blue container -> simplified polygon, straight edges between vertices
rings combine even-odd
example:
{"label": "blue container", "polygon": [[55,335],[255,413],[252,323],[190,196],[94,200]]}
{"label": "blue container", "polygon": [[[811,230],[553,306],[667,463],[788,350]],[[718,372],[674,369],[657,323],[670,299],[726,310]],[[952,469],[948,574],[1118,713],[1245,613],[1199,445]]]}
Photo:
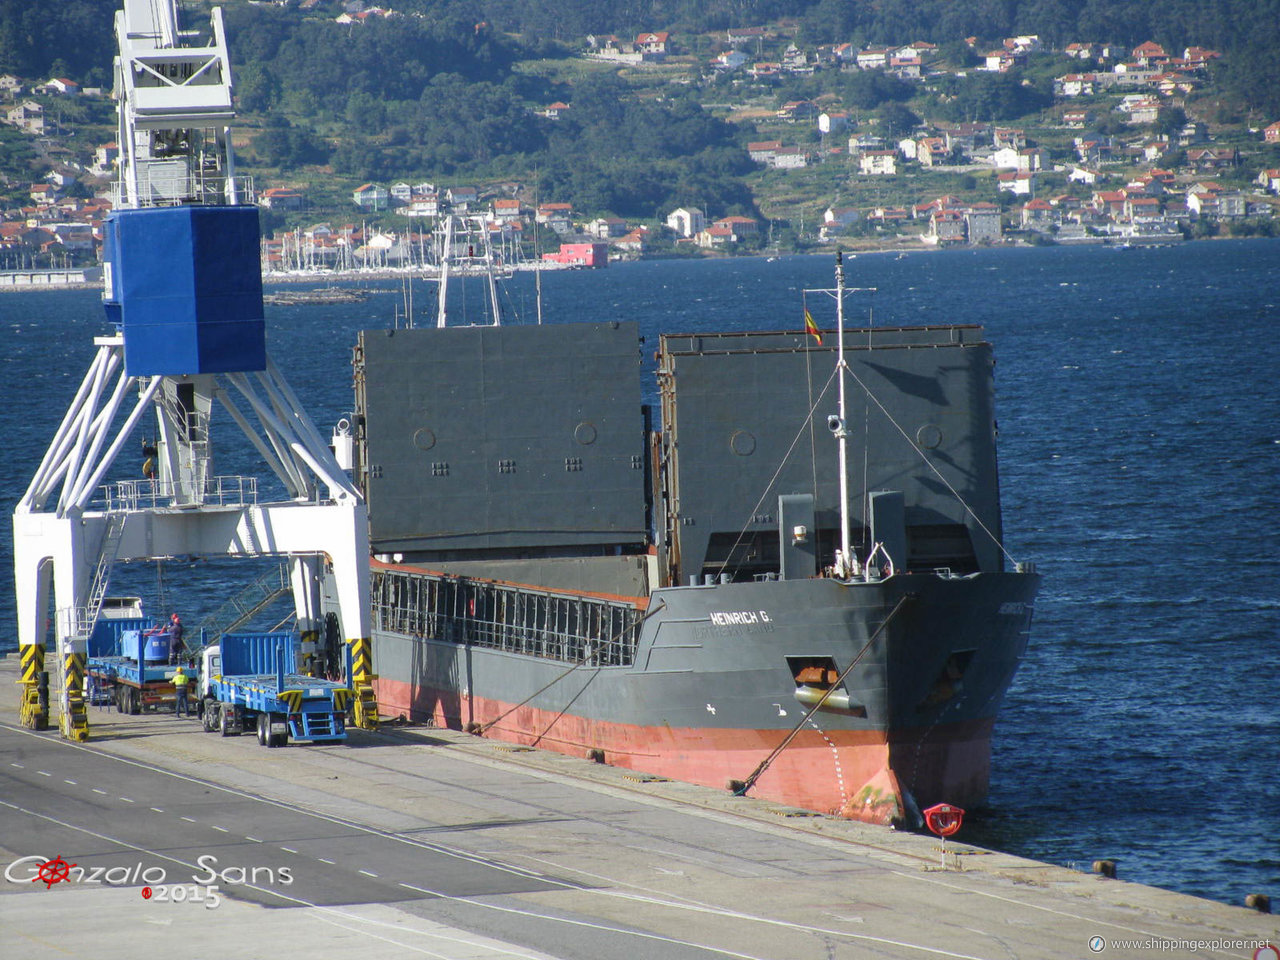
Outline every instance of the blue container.
{"label": "blue container", "polygon": [[169,659],[170,640],[166,634],[146,636],[145,647],[145,658],[147,663],[167,663]]}
{"label": "blue container", "polygon": [[277,655],[283,657],[283,673],[288,674],[295,672],[295,647],[298,639],[296,634],[282,631],[262,634],[225,634],[220,641],[222,663],[221,667],[223,676],[253,676],[274,675],[277,670]]}
{"label": "blue container", "polygon": [[142,628],[124,630],[120,633],[118,649],[111,654],[116,655],[142,663],[141,653],[144,645],[142,637]]}
{"label": "blue container", "polygon": [[257,210],[251,206],[179,206],[123,210],[112,213],[104,223],[105,307],[109,319],[119,324],[124,336],[126,374],[133,376],[176,376],[205,373],[248,372],[265,370],[266,360]]}
{"label": "blue container", "polygon": [[140,632],[155,625],[150,619],[130,618],[99,618],[89,639],[87,652],[90,657],[124,656],[137,660]]}

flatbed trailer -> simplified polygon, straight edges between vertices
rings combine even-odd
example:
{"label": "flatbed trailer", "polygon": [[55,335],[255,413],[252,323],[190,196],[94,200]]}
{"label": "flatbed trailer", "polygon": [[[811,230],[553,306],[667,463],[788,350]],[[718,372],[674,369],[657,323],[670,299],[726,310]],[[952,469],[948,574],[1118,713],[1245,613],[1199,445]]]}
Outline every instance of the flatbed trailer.
{"label": "flatbed trailer", "polygon": [[172,709],[177,701],[173,679],[179,665],[168,663],[168,636],[161,633],[162,627],[146,617],[100,620],[89,640],[85,668],[88,701],[100,705],[114,704],[119,712],[133,714],[163,708]]}
{"label": "flatbed trailer", "polygon": [[[347,710],[354,692],[349,682],[314,677],[296,673],[296,637],[278,634],[257,635],[227,635],[203,652],[199,708],[205,730],[227,736],[238,735],[248,729],[255,729],[260,744],[270,747],[284,746],[291,739],[315,742],[336,742],[346,740]],[[349,654],[347,676],[351,676]]]}

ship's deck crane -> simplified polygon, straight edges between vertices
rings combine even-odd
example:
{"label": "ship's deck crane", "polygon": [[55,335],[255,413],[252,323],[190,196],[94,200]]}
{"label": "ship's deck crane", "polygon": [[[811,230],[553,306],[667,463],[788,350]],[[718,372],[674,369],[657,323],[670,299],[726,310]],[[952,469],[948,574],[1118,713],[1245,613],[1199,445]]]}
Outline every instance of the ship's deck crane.
{"label": "ship's deck crane", "polygon": [[[95,340],[96,354],[13,518],[23,726],[46,729],[49,709],[44,659],[51,586],[56,614],[52,623],[63,672],[60,727],[65,738],[86,740],[90,730],[82,692],[86,643],[99,615],[115,561],[183,556],[288,556],[300,631],[312,645],[321,624],[319,582],[325,562],[338,584],[342,633],[352,647],[355,721],[365,729],[377,726],[370,643],[367,515],[364,503],[265,349],[256,207],[248,206],[252,186],[235,174],[230,135],[233,90],[220,9],[214,8],[207,38],[179,30],[175,0],[126,0],[115,18],[119,53],[114,67],[121,156],[116,208],[106,222],[104,305],[118,332]],[[220,476],[214,471],[211,441],[215,410],[224,412],[272,470],[292,499],[260,504],[256,476]],[[111,468],[150,409],[156,414],[155,475],[112,482]]]}

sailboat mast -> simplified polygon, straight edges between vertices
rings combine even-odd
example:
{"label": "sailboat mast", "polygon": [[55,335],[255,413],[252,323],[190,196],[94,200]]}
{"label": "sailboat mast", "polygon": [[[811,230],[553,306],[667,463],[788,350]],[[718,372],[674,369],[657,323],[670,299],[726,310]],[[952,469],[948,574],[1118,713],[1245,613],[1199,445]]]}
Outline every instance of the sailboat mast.
{"label": "sailboat mast", "polygon": [[440,256],[438,288],[437,327],[444,328],[447,324],[447,306],[448,270],[453,240],[452,231],[454,218],[452,214],[446,214],[444,222],[443,241]]}
{"label": "sailboat mast", "polygon": [[536,313],[538,326],[542,324],[542,294],[541,271],[540,263],[535,263],[535,270]]}
{"label": "sailboat mast", "polygon": [[484,217],[478,217],[475,222],[483,242],[484,258],[490,301],[494,326],[501,326],[501,312],[497,281],[494,271],[495,266],[492,242],[492,233]]}
{"label": "sailboat mast", "polygon": [[836,259],[837,345],[838,415],[839,421],[836,433],[838,445],[840,517],[841,533],[841,574],[856,573],[856,566],[851,552],[848,489],[846,411],[845,384],[846,365],[844,351],[844,276],[842,252],[837,251]]}

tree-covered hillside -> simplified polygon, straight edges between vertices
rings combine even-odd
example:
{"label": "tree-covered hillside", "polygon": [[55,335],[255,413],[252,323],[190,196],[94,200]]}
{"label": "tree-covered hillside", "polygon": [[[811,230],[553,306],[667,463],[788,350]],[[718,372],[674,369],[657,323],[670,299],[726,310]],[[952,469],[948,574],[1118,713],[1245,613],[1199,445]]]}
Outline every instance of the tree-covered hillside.
{"label": "tree-covered hillside", "polygon": [[[236,78],[238,159],[263,184],[303,187],[312,211],[340,209],[360,181],[519,184],[523,198],[572,203],[575,216],[661,221],[661,212],[682,205],[782,222],[819,206],[860,196],[880,207],[919,200],[905,181],[877,177],[871,186],[829,162],[850,138],[819,133],[815,114],[830,109],[872,140],[889,140],[944,122],[1027,123],[1061,161],[1072,150],[1055,82],[1096,65],[1063,55],[1068,42],[1107,42],[1124,50],[1153,39],[1176,57],[1189,45],[1223,55],[1160,105],[1159,116],[1138,123],[1100,93],[1087,120],[1095,137],[1130,136],[1116,150],[1144,148],[1141,137],[1179,135],[1189,119],[1214,123],[1214,135],[1260,128],[1280,117],[1280,0],[934,0],[396,0],[393,16],[334,0],[276,3],[223,0]],[[106,88],[115,47],[111,20],[121,0],[0,0],[0,74],[17,74],[31,87],[55,75]],[[109,102],[43,95],[55,139],[74,127],[77,140],[53,145],[0,128],[0,185],[13,206],[61,156],[87,162],[91,146],[113,136],[104,119]],[[922,41],[935,44],[922,75],[894,76],[892,70],[836,70],[834,44],[892,46]],[[669,30],[673,49],[661,63],[587,57],[588,41]],[[1045,43],[1006,72],[973,70],[983,54],[1010,38],[1032,33]],[[780,141],[807,160],[785,174],[748,158],[748,143]],[[802,61],[826,59],[819,67],[757,76],[751,63],[782,59],[793,42]],[[206,24],[210,0],[183,0],[184,24]],[[963,170],[944,189],[983,193],[987,181]],[[736,47],[745,62],[735,71],[714,69],[713,57]],[[729,43],[725,30],[761,26],[760,39]],[[797,101],[813,109],[804,123],[781,108]]]}
{"label": "tree-covered hillside", "polygon": [[31,80],[40,81],[55,76],[65,76],[87,85],[110,87],[111,66],[116,47],[112,24],[114,11],[121,5],[113,0],[60,0],[56,3],[34,3],[29,0],[0,0],[0,74],[12,74]]}
{"label": "tree-covered hillside", "polygon": [[[1222,51],[1228,61],[1221,78],[1227,92],[1249,107],[1280,113],[1280,0],[998,0],[631,0],[606,4],[595,0],[407,0],[387,5],[410,16],[361,35],[348,30],[341,45],[322,36],[341,7],[337,0],[322,0],[306,18],[292,5],[284,8],[222,0],[229,18],[236,26],[235,56],[245,64],[266,63],[289,74],[274,81],[313,89],[319,97],[331,91],[393,87],[399,100],[440,72],[499,80],[515,49],[502,35],[518,34],[524,50],[536,50],[553,41],[577,43],[587,36],[665,30],[685,35],[792,19],[800,23],[799,38],[805,42],[902,43],[920,39],[943,45],[971,35],[987,41],[1018,34],[1037,34],[1053,46],[1075,41],[1103,41],[1131,45],[1150,39],[1176,51],[1193,44]],[[56,3],[0,0],[0,71],[32,79],[64,74],[92,85],[107,85],[114,44],[110,22],[120,0],[60,0]]]}

